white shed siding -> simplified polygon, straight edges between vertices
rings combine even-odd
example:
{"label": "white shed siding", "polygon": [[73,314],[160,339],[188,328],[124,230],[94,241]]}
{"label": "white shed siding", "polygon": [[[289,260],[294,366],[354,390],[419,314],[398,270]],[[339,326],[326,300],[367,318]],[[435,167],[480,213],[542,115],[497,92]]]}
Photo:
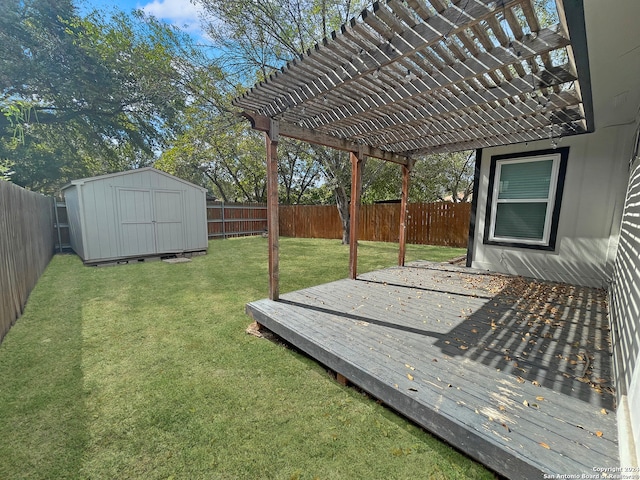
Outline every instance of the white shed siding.
{"label": "white shed siding", "polygon": [[84,233],[87,240],[85,260],[119,257],[116,241],[117,226],[113,220],[113,193],[106,180],[97,180],[84,183],[81,190],[84,218]]}
{"label": "white shed siding", "polygon": [[82,236],[82,232],[81,211],[79,203],[78,186],[73,186],[65,191],[65,197],[70,235],[70,243],[72,248],[81,258],[85,258],[83,237]]}
{"label": "white shed siding", "polygon": [[186,213],[184,206],[183,191],[177,190],[153,190],[153,202],[155,214],[155,227],[157,230],[157,249],[164,251],[179,251],[185,248],[185,239],[186,233],[183,227],[183,223]]}
{"label": "white shed siding", "polygon": [[78,215],[80,230],[84,239],[83,248],[74,250],[87,262],[109,260],[134,256],[203,250],[207,250],[206,199],[206,190],[160,171],[150,168],[78,180],[65,189],[65,195],[79,195],[80,207],[76,213],[73,206],[69,209],[70,215]]}
{"label": "white shed siding", "polygon": [[120,234],[116,244],[120,256],[149,255],[156,253],[156,239],[154,221],[153,190],[146,188],[126,188],[116,187],[114,191],[115,201],[114,216],[117,220],[117,230]]}
{"label": "white shed siding", "polygon": [[566,138],[562,142],[562,146],[569,146],[569,155],[557,235],[555,251],[548,251],[483,244],[488,192],[490,162],[493,155],[541,150],[550,148],[550,141],[533,142],[529,144],[486,149],[482,153],[475,232],[473,247],[472,267],[500,272],[583,285],[605,287],[611,279],[628,173],[627,169],[629,154],[628,142],[630,126],[605,129],[592,134]]}

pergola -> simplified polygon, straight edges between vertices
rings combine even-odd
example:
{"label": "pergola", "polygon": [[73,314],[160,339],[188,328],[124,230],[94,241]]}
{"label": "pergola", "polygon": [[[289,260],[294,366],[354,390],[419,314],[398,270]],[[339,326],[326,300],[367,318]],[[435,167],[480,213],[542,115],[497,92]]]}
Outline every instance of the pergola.
{"label": "pergola", "polygon": [[406,239],[405,224],[410,172],[417,156],[433,153],[450,152],[555,138],[594,131],[582,0],[556,0],[557,16],[551,21],[535,9],[533,0],[390,0],[374,4],[336,32],[234,101],[255,129],[265,132],[267,149],[269,265],[269,298],[276,301],[279,296],[278,241],[277,147],[279,135],[350,152],[352,168],[352,187],[350,213],[350,278],[357,275],[357,239],[362,167],[366,156],[400,164],[403,172],[401,204],[402,217],[399,228],[399,264],[404,265]]}

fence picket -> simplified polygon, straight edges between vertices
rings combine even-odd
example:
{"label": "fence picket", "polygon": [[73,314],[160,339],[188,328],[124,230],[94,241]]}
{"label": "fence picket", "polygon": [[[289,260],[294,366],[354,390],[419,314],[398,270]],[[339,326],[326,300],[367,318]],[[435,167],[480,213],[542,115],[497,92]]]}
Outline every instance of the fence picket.
{"label": "fence picket", "polygon": [[217,202],[207,202],[207,210],[208,238],[226,238],[251,235],[259,235],[266,231],[267,227],[267,213],[266,204],[248,204]]}
{"label": "fence picket", "polygon": [[[463,248],[467,246],[471,203],[462,203],[437,202],[428,204],[409,204],[407,210],[407,243],[450,246]],[[280,222],[280,235],[301,238],[321,238],[338,239],[342,238],[341,224],[336,207],[331,205],[321,206],[311,206],[299,205],[287,206],[281,205],[279,210]],[[400,211],[400,204],[385,204],[363,205],[360,210],[359,239],[364,240],[391,242],[397,242],[399,237]]]}

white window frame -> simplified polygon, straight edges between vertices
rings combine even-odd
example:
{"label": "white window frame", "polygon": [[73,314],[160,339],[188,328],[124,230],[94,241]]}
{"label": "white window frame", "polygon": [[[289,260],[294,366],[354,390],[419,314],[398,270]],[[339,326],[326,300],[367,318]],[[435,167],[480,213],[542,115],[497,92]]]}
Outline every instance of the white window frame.
{"label": "white window frame", "polygon": [[[554,153],[548,154],[516,158],[508,158],[496,160],[495,176],[493,182],[489,235],[489,241],[494,242],[501,242],[544,247],[549,246],[551,233],[552,219],[555,205],[561,160],[561,153]],[[508,164],[527,163],[537,161],[553,160],[548,196],[546,198],[512,199],[499,199],[500,182],[502,166]],[[542,201],[547,203],[542,239],[529,239],[517,237],[503,237],[495,235],[495,227],[498,204],[503,203],[541,203]]]}

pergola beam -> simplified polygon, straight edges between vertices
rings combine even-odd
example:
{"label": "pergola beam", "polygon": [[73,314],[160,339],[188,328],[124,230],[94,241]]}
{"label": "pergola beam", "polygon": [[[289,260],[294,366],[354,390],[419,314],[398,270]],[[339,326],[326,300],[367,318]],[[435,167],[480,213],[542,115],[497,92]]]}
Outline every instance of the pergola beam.
{"label": "pergola beam", "polygon": [[[333,148],[338,150],[350,152],[362,152],[362,155],[379,159],[403,165],[407,165],[409,158],[405,156],[381,150],[367,145],[363,145],[322,133],[286,122],[279,121],[279,135],[303,141],[314,144]],[[252,128],[259,131],[268,132],[272,121],[269,117],[248,112],[243,112],[243,116],[251,122]]]}

